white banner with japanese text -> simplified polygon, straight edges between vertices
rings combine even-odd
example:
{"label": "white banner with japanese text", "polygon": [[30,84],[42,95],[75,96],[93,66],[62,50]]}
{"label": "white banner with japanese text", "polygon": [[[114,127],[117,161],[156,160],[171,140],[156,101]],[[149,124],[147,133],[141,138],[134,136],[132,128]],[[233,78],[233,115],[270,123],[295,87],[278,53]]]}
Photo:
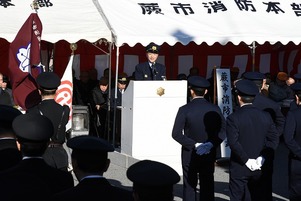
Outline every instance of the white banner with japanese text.
{"label": "white banner with japanese text", "polygon": [[[217,97],[217,101],[218,105],[221,109],[222,113],[226,119],[233,111],[232,98],[232,89],[231,82],[230,69],[228,68],[219,68],[221,69],[216,69],[216,79]],[[227,143],[227,139],[226,139],[222,142],[221,147],[221,158],[230,157],[230,149]]]}

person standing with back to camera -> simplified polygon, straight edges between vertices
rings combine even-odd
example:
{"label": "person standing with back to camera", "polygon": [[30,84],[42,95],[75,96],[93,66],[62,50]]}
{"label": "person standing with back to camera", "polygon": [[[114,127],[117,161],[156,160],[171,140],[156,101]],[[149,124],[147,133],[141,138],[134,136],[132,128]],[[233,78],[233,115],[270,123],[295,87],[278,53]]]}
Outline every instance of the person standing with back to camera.
{"label": "person standing with back to camera", "polygon": [[166,78],[166,67],[162,64],[156,62],[158,58],[160,49],[160,46],[152,42],[150,44],[146,46],[146,56],[148,60],[147,62],[139,63],[135,68],[135,80],[165,80]]}
{"label": "person standing with back to camera", "polygon": [[265,201],[269,200],[266,195],[269,187],[269,174],[263,174],[262,169],[265,169],[265,161],[271,161],[279,142],[279,133],[269,112],[264,111],[257,106],[253,105],[255,98],[259,93],[258,86],[253,81],[246,79],[242,79],[235,83],[237,99],[240,107],[233,113],[228,116],[226,120],[226,130],[227,142],[231,150],[229,169],[229,196],[231,201]]}
{"label": "person standing with back to camera", "polygon": [[66,105],[62,106],[55,101],[56,90],[60,85],[61,81],[58,75],[52,72],[44,72],[39,74],[36,80],[38,85],[39,92],[43,100],[37,105],[27,110],[26,113],[34,113],[38,114],[43,115],[50,119],[52,123],[54,128],[54,132],[50,142],[43,156],[43,157],[47,164],[58,169],[66,171],[68,170],[68,154],[63,145],[66,139],[66,124],[68,123],[70,111],[69,107]]}
{"label": "person standing with back to camera", "polygon": [[301,124],[300,120],[301,114],[301,83],[297,82],[291,86],[291,87],[295,94],[296,98],[294,108],[292,108],[287,112],[285,124],[284,128],[283,137],[285,144],[289,148],[288,159],[288,179],[289,201],[297,201],[301,200],[301,155],[300,151],[301,147]]}
{"label": "person standing with back to camera", "polygon": [[[214,201],[214,177],[216,154],[217,148],[225,138],[226,132],[225,133],[226,124],[225,119],[219,107],[207,101],[204,96],[207,92],[210,85],[209,81],[200,76],[192,76],[188,78],[188,86],[192,99],[192,100],[178,109],[172,131],[172,138],[182,145],[181,152],[181,156],[183,176],[183,201]],[[196,189],[199,184],[199,191]]]}

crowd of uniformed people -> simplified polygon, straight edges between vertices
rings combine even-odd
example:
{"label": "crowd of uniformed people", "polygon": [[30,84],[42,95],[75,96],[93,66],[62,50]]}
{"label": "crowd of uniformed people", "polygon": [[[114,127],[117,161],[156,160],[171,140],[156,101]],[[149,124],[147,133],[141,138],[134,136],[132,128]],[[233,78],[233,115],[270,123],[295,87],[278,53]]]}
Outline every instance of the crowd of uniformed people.
{"label": "crowd of uniformed people", "polygon": [[[114,92],[114,80],[108,78],[107,68],[100,80],[88,79],[89,72],[82,72],[79,80],[74,80],[74,104],[86,105],[90,107],[92,122],[89,135],[66,138],[66,126],[69,117],[70,109],[55,102],[54,98],[61,79],[54,72],[43,72],[37,78],[38,89],[41,96],[41,102],[23,114],[11,104],[0,103],[0,190],[1,200],[93,200],[98,200],[173,201],[173,185],[180,181],[180,175],[166,164],[157,161],[143,160],[132,165],[126,172],[128,179],[133,182],[132,192],[112,185],[104,176],[110,165],[109,152],[115,151],[115,147],[120,145],[121,128],[118,122],[116,128],[112,128],[111,115],[108,111],[116,109],[122,103],[121,99],[129,80],[166,80],[166,67],[156,62],[160,48],[157,44],[151,43],[145,48],[148,61],[137,65],[134,74],[130,77],[123,73],[117,79],[117,98],[108,94],[109,85]],[[205,97],[207,93],[212,93],[212,83],[199,75],[186,76],[188,94],[187,103],[179,108],[176,114],[172,131],[168,135],[182,146],[181,156],[183,175],[183,201],[215,201],[214,172],[218,148],[225,139],[231,150],[229,161],[229,196],[231,201],[272,201],[272,183],[275,152],[280,142],[285,143],[289,150],[289,201],[301,200],[301,106],[301,77],[299,73],[290,78],[286,72],[279,72],[275,78],[270,80],[269,75],[258,72],[244,72],[240,78],[233,81],[233,112],[225,118],[218,106]],[[112,129],[116,132],[116,142],[110,141]],[[121,120],[120,113],[115,111],[117,121]],[[0,87],[4,78],[0,73]],[[74,176],[79,181],[74,184]],[[70,156],[66,151],[72,150]]]}

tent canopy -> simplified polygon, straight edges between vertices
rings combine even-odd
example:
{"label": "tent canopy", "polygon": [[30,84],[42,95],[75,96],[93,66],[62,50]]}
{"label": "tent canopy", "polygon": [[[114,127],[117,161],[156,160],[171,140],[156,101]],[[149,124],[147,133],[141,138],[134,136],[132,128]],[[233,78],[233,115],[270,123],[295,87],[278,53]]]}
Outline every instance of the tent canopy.
{"label": "tent canopy", "polygon": [[[163,63],[170,69],[178,69],[174,71],[168,70],[170,78],[192,66],[199,66],[203,76],[213,66],[251,66],[248,46],[254,41],[262,44],[256,48],[256,56],[255,65],[260,69],[264,68],[263,72],[283,70],[290,72],[300,72],[301,67],[300,60],[301,55],[300,46],[301,36],[300,32],[301,12],[300,5],[285,0],[267,1],[243,1],[235,0],[207,1],[187,0],[180,2],[176,2],[169,0],[160,1],[128,0],[111,1],[105,0],[75,0],[71,1],[53,0],[47,1],[39,1],[39,8],[38,13],[43,25],[42,40],[55,43],[55,70],[61,75],[67,65],[71,51],[69,45],[65,41],[72,43],[77,42],[79,47],[75,54],[80,54],[80,63],[81,69],[88,69],[100,64],[97,59],[103,51],[96,52],[97,48],[89,46],[100,43],[93,43],[102,38],[112,41],[120,48],[120,53],[113,47],[111,55],[111,66],[120,68],[130,74],[137,63],[145,60],[144,48],[150,41],[163,45],[160,54]],[[29,7],[33,0],[12,0],[3,2],[0,6],[0,15],[2,15],[0,37],[6,40],[0,40],[1,51],[0,56],[0,71],[6,73],[8,64],[8,52],[9,42],[13,41],[20,28],[33,10]],[[267,50],[260,48],[265,46],[264,41],[275,45]],[[241,64],[241,55],[247,55],[247,64]],[[192,62],[182,61],[181,58],[190,57]],[[93,42],[89,44],[78,42],[82,39]],[[47,43],[46,50],[50,51],[54,47]],[[49,63],[50,54],[48,53],[44,63]],[[239,46],[227,49],[232,43]],[[120,55],[118,64],[116,57]]]}
{"label": "tent canopy", "polygon": [[[186,0],[182,2],[176,2],[169,0],[162,1],[128,0],[113,1],[101,0],[89,0],[85,1],[79,0],[70,1],[54,0],[38,1],[39,6],[38,13],[43,25],[42,40],[54,43],[60,40],[65,40],[71,43],[83,39],[94,42],[102,38],[113,41],[118,47],[126,43],[130,46],[140,43],[145,46],[150,42],[161,44],[165,42],[172,46],[179,42],[186,45],[193,40],[196,44],[206,43],[211,45],[217,42],[223,45],[231,42],[237,46],[241,41],[250,44],[255,41],[261,44],[267,41],[272,44],[279,42],[285,45],[291,41],[296,44],[300,44],[301,38],[300,31],[301,5],[284,0],[268,1],[240,1],[236,0],[228,1],[221,1],[201,2],[197,0]],[[0,9],[3,20],[0,21],[1,37],[11,42],[24,22],[33,10],[30,5],[33,0],[15,0],[2,2]]]}
{"label": "tent canopy", "polygon": [[208,1],[188,0],[177,2],[170,0],[161,1],[157,0],[150,1],[140,0],[121,0],[117,1],[99,0],[92,0],[114,36],[113,39],[116,45],[120,46],[125,43],[131,46],[140,43],[145,46],[150,42],[161,44],[165,42],[172,46],[177,42],[179,42],[185,45],[192,41],[198,44],[205,42],[209,45],[219,42],[221,44],[226,44],[230,41],[237,46],[241,41],[250,44],[255,41],[261,44],[268,41],[272,44],[280,42],[284,45],[291,41],[296,44],[299,44],[301,40],[300,30],[301,18],[301,5],[286,0],[266,1],[242,1],[236,0]]}
{"label": "tent canopy", "polygon": [[[94,42],[101,38],[111,39],[111,33],[91,0],[74,0],[70,1],[56,0],[50,0],[48,1],[38,1],[39,6],[38,13],[43,25],[42,36],[42,40],[54,43],[63,39],[71,43],[74,43],[81,39],[87,40],[90,42]],[[30,14],[35,11],[31,8],[32,0],[14,0],[3,2],[0,6],[1,22],[0,20],[1,33],[0,37],[5,39],[10,42],[12,42],[21,27]]]}

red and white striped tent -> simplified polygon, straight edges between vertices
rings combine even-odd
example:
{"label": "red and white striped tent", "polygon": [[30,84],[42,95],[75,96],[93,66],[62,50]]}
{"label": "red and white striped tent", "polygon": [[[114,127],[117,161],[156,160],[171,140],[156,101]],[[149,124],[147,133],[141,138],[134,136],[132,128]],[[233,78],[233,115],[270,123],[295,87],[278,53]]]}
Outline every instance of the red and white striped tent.
{"label": "red and white striped tent", "polygon": [[[174,79],[178,73],[188,73],[190,67],[194,66],[199,68],[202,75],[209,78],[212,67],[217,66],[240,67],[240,74],[247,70],[257,70],[274,74],[280,70],[293,74],[299,71],[301,53],[300,42],[301,4],[297,2],[289,2],[285,0],[269,1],[240,1],[236,0],[228,1],[208,1],[186,0],[182,2],[165,1],[125,0],[116,1],[98,0],[83,1],[79,0],[70,1],[51,0],[47,1],[38,1],[39,7],[38,13],[43,25],[42,44],[43,51],[42,55],[43,63],[47,66],[52,50],[54,50],[54,69],[58,74],[62,75],[67,65],[71,51],[69,47],[70,43],[77,43],[79,48],[75,51],[74,66],[77,72],[96,67],[100,77],[104,68],[110,66],[114,69],[118,66],[118,71],[124,71],[130,75],[137,63],[145,60],[144,48],[150,41],[161,45],[162,49],[159,60],[167,66],[167,78]],[[0,14],[4,20],[0,20],[0,27],[5,27],[0,30],[0,71],[5,73],[8,65],[7,60],[8,54],[6,50],[25,20],[32,11],[30,5],[33,0],[12,0],[0,5]],[[251,49],[254,43],[256,48]],[[108,44],[112,44],[111,48]]]}
{"label": "red and white striped tent", "polygon": [[[301,3],[282,0],[272,1],[241,1],[237,0],[225,1],[208,1],[188,0],[175,2],[170,0],[164,1],[155,0],[151,1],[131,0],[112,1],[100,0],[92,0],[112,33],[111,41],[115,43],[118,48],[126,44],[132,47],[138,43],[144,46],[151,42],[162,44],[168,44],[168,48],[161,58],[167,67],[173,68],[169,72],[173,78],[178,73],[188,73],[188,69],[193,66],[199,67],[202,75],[210,76],[213,66],[236,66],[241,69],[241,73],[247,70],[258,70],[262,72],[275,72],[282,70],[292,73],[298,71],[300,60],[299,45],[301,37],[298,30],[301,21]],[[132,62],[125,62],[120,67],[129,67],[133,70]],[[173,59],[168,59],[169,55],[172,55]]]}
{"label": "red and white striped tent", "polygon": [[[110,38],[111,34],[104,21],[91,0],[82,1],[82,0],[67,1],[57,0],[45,0],[40,1],[36,1],[39,7],[38,14],[43,24],[42,37],[42,49],[44,50],[42,54],[43,64],[47,66],[53,48],[58,44],[58,56],[55,55],[55,64],[57,65],[56,69],[61,77],[68,63],[71,52],[69,45],[65,46],[64,40],[70,43],[75,43],[82,39],[86,40],[93,43],[101,38]],[[8,70],[8,51],[9,43],[13,41],[20,28],[28,17],[34,11],[31,6],[34,0],[11,0],[9,1],[2,1],[0,5],[0,15],[2,20],[0,22],[0,72],[7,74]]]}

